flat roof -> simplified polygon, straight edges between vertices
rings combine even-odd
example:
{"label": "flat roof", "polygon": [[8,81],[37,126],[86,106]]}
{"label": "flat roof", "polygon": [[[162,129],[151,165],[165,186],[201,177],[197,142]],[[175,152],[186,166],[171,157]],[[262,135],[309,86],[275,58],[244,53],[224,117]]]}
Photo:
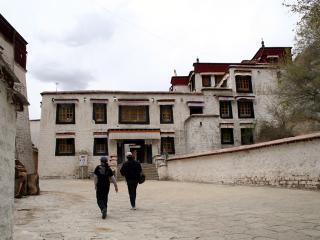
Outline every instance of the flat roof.
{"label": "flat roof", "polygon": [[189,93],[184,92],[180,92],[162,91],[116,91],[94,90],[79,90],[75,91],[46,91],[41,93],[42,97],[44,95],[54,95],[81,94],[136,94],[146,95],[150,94],[159,95],[203,95],[202,93],[188,92]]}

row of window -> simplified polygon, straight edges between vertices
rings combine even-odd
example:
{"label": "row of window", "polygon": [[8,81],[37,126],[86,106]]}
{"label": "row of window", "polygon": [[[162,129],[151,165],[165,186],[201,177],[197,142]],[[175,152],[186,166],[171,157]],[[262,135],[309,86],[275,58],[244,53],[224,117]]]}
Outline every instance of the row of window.
{"label": "row of window", "polygon": [[[119,123],[124,124],[149,124],[150,120],[149,119],[149,106],[119,106]],[[57,104],[57,108],[56,121],[57,124],[75,124],[75,104],[66,103],[68,104]],[[105,103],[93,103],[93,114],[92,118],[96,124],[107,124],[107,107]],[[160,105],[160,124],[166,124],[173,123],[173,105]]]}
{"label": "row of window", "polygon": [[[242,101],[237,101],[238,111],[238,118],[254,118],[254,115],[253,102],[249,100],[240,100]],[[232,110],[232,106],[231,101],[220,101],[220,117],[225,119],[232,118],[233,118]]]}
{"label": "row of window", "polygon": [[[236,91],[240,93],[252,93],[252,84],[251,75],[237,75],[235,76],[236,86]],[[202,75],[202,86],[205,87],[210,87],[212,86],[211,79],[211,75]],[[214,75],[215,79],[215,85],[217,85],[222,79],[223,75]],[[226,87],[225,85],[221,87]]]}
{"label": "row of window", "polygon": [[[75,142],[74,138],[57,138],[56,141],[56,148],[55,155],[58,156],[74,156],[75,154]],[[107,138],[94,138],[94,140],[93,155],[98,156],[104,155],[108,155],[108,143]]]}
{"label": "row of window", "polygon": [[[149,113],[149,106],[119,106],[119,124],[150,124]],[[56,121],[57,124],[75,124],[75,104],[67,104],[57,104],[57,108]],[[106,104],[102,103],[93,103],[93,114],[92,118],[96,124],[107,124],[107,108]],[[252,101],[238,101],[238,118],[254,118],[253,104]],[[173,114],[173,105],[160,105],[160,124],[170,124],[174,123]],[[231,101],[220,101],[220,118],[232,118],[232,110]],[[195,114],[203,114],[203,107],[190,106],[190,115]]]}
{"label": "row of window", "polygon": [[[75,138],[56,138],[56,147],[55,156],[75,156]],[[108,138],[94,138],[93,155],[95,156],[108,155]],[[175,154],[175,150],[174,137],[162,137],[161,140],[161,154]],[[221,144],[234,144],[234,139],[233,128],[221,128]],[[250,144],[254,144],[253,133],[253,128],[241,128],[241,144],[243,145]]]}
{"label": "row of window", "polygon": [[[221,144],[234,144],[234,141],[233,128],[221,128]],[[242,128],[241,131],[241,144],[243,145],[252,144],[254,143],[253,132],[253,128]]]}
{"label": "row of window", "polygon": [[[57,138],[56,140],[56,144],[55,155],[58,156],[74,156],[75,154],[75,139],[73,138]],[[106,138],[94,138],[93,153],[94,156],[103,156],[108,155],[108,139]],[[174,138],[175,137],[165,137],[161,138],[161,152],[164,153],[173,154],[175,153]]]}

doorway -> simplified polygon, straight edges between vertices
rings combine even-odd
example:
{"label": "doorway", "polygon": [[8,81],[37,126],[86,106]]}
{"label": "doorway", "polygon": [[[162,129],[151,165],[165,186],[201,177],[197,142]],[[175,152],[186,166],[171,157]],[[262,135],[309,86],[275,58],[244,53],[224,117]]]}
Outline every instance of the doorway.
{"label": "doorway", "polygon": [[146,144],[145,145],[145,140],[138,139],[136,140],[126,140],[118,141],[117,146],[118,165],[119,164],[121,164],[126,160],[125,153],[129,151],[133,154],[135,160],[137,160],[141,163],[152,163],[152,145]]}

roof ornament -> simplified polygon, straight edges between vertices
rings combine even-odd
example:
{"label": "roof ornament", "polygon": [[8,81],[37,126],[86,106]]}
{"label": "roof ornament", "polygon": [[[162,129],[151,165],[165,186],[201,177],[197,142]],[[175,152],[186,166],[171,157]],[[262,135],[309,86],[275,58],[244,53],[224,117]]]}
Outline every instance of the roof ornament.
{"label": "roof ornament", "polygon": [[177,72],[175,68],[174,71],[174,76],[177,76]]}
{"label": "roof ornament", "polygon": [[196,61],[198,64],[199,62],[199,58],[197,56]]}
{"label": "roof ornament", "polygon": [[262,46],[260,47],[264,48],[265,46],[263,38],[262,39],[261,44]]}

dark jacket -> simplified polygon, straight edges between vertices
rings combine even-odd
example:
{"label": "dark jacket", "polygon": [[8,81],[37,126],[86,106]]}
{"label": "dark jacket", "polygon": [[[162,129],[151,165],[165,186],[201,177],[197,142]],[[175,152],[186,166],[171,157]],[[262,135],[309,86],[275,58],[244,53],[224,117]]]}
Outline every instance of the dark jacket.
{"label": "dark jacket", "polygon": [[123,164],[120,170],[121,175],[125,177],[127,182],[130,181],[136,181],[138,182],[140,178],[140,175],[142,171],[141,164],[138,162],[132,159],[130,159],[124,163]]}
{"label": "dark jacket", "polygon": [[107,166],[100,165],[96,167],[94,173],[97,177],[97,191],[107,191],[109,190],[110,182],[109,178],[113,176],[113,173],[110,167],[108,166]]}

